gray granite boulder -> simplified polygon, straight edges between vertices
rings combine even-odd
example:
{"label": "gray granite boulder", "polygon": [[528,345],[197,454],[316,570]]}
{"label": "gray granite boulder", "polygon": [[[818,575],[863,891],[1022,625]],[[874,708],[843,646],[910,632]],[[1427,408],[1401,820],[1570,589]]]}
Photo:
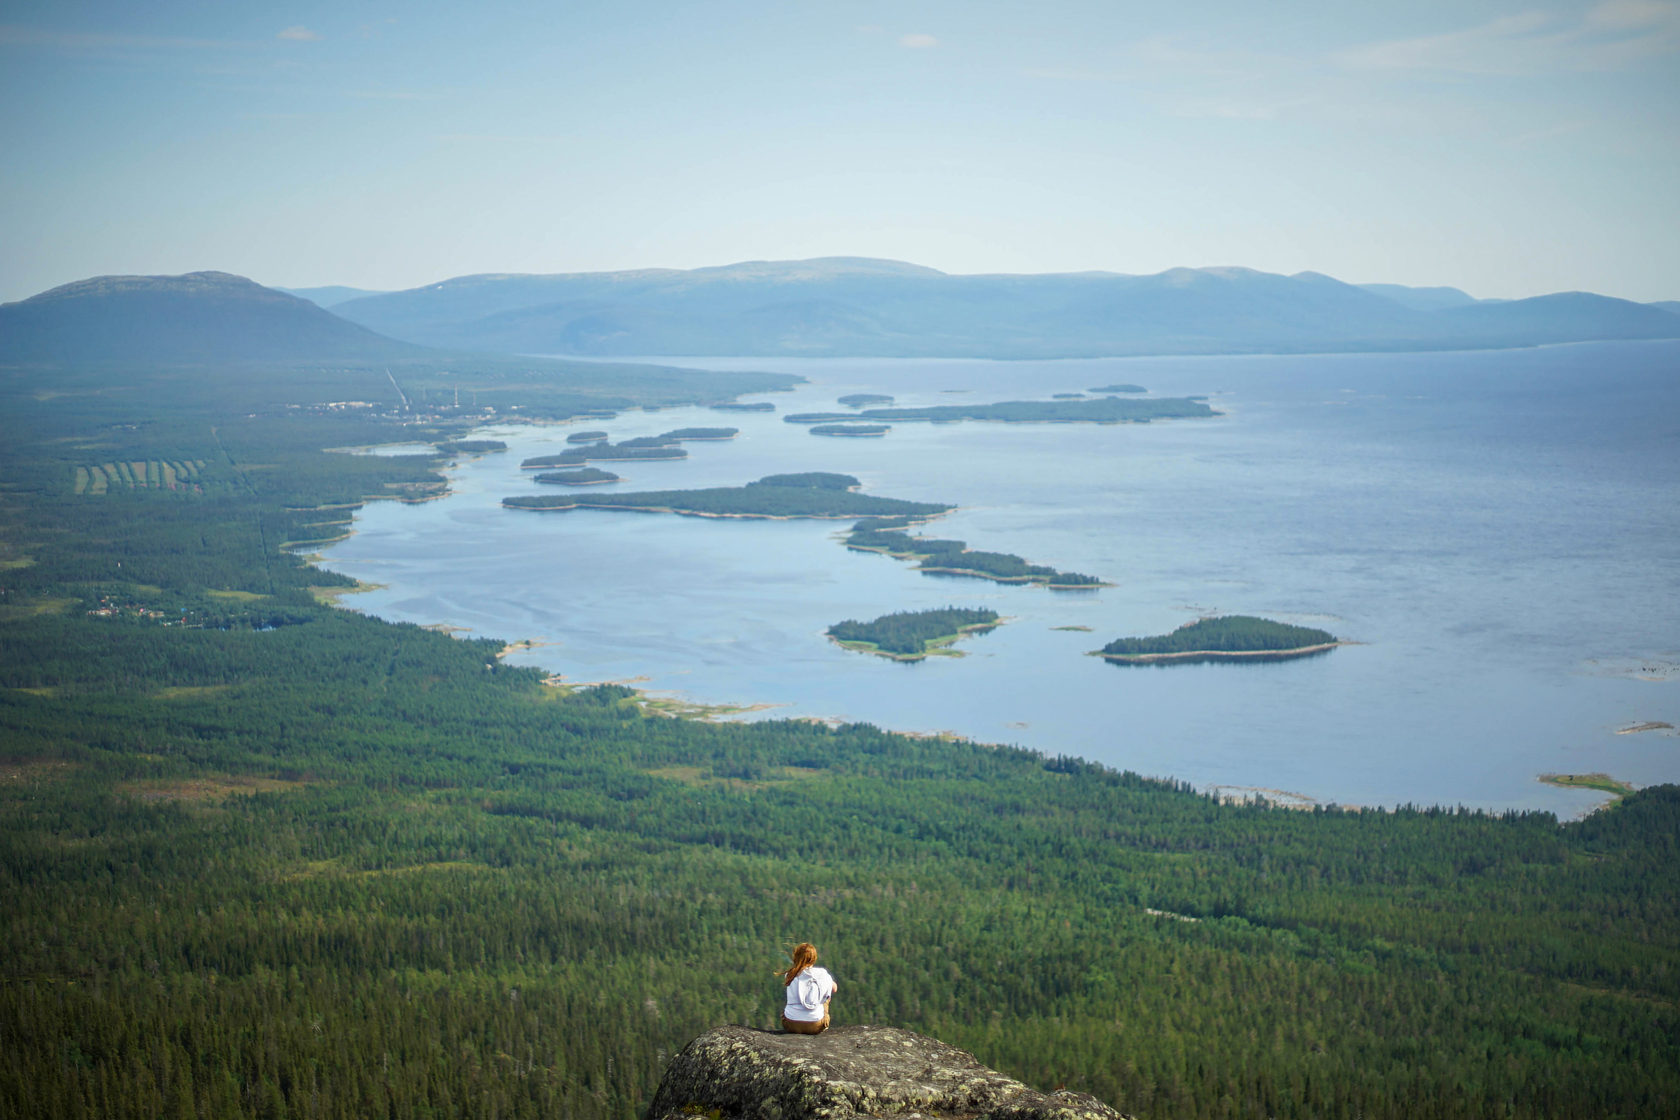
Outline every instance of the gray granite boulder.
{"label": "gray granite boulder", "polygon": [[1120,1120],[1121,1114],[1089,1095],[1068,1092],[1042,1093],[986,1067],[967,1052],[910,1031],[880,1026],[841,1026],[813,1037],[730,1025],[701,1034],[671,1061],[647,1114],[647,1120],[866,1120],[889,1117],[907,1120]]}

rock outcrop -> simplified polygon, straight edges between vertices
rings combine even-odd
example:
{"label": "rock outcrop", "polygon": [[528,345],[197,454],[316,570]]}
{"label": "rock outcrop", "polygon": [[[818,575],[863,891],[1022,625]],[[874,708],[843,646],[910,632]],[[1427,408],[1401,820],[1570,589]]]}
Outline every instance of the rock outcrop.
{"label": "rock outcrop", "polygon": [[863,1120],[888,1117],[911,1120],[1123,1120],[1121,1114],[1089,1095],[1067,1092],[1042,1093],[980,1064],[971,1054],[915,1032],[880,1026],[842,1026],[811,1037],[730,1025],[700,1035],[672,1059],[647,1114],[647,1120]]}

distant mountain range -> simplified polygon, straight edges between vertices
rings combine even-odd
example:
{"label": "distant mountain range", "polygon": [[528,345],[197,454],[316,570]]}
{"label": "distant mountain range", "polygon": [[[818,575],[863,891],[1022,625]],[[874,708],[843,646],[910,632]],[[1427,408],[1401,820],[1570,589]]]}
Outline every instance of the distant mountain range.
{"label": "distant mountain range", "polygon": [[337,285],[304,288],[292,288],[276,287],[275,290],[307,300],[323,308],[330,308],[353,299],[385,294],[383,290],[373,290]]}
{"label": "distant mountain range", "polygon": [[327,312],[315,304],[224,272],[199,272],[178,276],[106,276],[70,283],[18,302],[0,305],[0,361],[55,364],[133,362],[180,364],[204,364],[266,360],[394,360],[426,353],[423,347],[390,339]]}
{"label": "distant mountain range", "polygon": [[806,261],[752,262],[712,268],[542,275],[477,275],[336,304],[334,313],[390,336],[434,346],[506,352],[609,356],[656,355],[1072,357],[1122,355],[1490,348],[1605,339],[1669,338],[1680,335],[1680,318],[1669,309],[1585,293],[1563,293],[1521,300],[1479,301],[1457,289],[1348,284],[1313,272],[1284,276],[1240,268],[1176,269],[1149,276],[1096,273],[1028,275],[953,275],[902,262],[861,258],[826,258]]}
{"label": "distant mountain range", "polygon": [[1313,272],[1284,276],[1238,268],[1176,269],[1147,277],[1104,273],[958,276],[899,262],[858,258],[829,258],[806,261],[745,263],[716,268],[568,274],[468,276],[401,292],[366,295],[344,287],[300,289],[293,295],[218,271],[170,277],[112,276],[79,281],[0,307],[0,361],[46,363],[97,362],[205,363],[262,360],[402,360],[431,350],[594,356],[828,356],[1041,357],[1492,348],[1578,341],[1680,337],[1680,303],[1641,304],[1580,292],[1506,301],[1477,300],[1458,289],[1348,284]]}

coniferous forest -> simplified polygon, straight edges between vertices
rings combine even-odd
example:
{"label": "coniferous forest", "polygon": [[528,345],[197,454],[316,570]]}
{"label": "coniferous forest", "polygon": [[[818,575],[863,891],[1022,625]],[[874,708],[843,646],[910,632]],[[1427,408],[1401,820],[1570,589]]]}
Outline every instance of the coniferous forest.
{"label": "coniferous forest", "polygon": [[[708,1026],[774,1023],[783,949],[808,938],[841,983],[835,1021],[888,1023],[930,1033],[1029,1083],[1090,1091],[1139,1117],[1648,1117],[1674,1114],[1680,1085],[1680,788],[1655,786],[1574,824],[1540,813],[1296,811],[1222,803],[1171,783],[1013,749],[804,722],[727,725],[658,717],[620,686],[567,691],[499,660],[500,644],[382,622],[330,605],[351,582],[308,564],[309,545],[338,537],[370,496],[418,501],[441,492],[440,454],[374,458],[324,448],[466,439],[476,418],[428,405],[424,369],[184,369],[4,370],[0,398],[0,1115],[62,1117],[639,1116],[672,1052]],[[503,409],[527,392],[550,414],[719,399],[717,384],[616,367],[609,394],[578,374],[561,395],[497,371]],[[318,401],[387,401],[366,410],[316,407]],[[399,381],[413,406],[388,404]]]}

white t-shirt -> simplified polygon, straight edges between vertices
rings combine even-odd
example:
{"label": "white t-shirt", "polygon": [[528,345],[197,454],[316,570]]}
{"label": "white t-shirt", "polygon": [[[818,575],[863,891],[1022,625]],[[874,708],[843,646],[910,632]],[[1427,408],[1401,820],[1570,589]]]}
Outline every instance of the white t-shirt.
{"label": "white t-shirt", "polygon": [[789,1021],[813,1022],[820,1021],[826,1013],[826,1003],[834,993],[836,986],[834,980],[826,969],[811,965],[800,972],[786,987],[786,1004],[783,1014]]}

